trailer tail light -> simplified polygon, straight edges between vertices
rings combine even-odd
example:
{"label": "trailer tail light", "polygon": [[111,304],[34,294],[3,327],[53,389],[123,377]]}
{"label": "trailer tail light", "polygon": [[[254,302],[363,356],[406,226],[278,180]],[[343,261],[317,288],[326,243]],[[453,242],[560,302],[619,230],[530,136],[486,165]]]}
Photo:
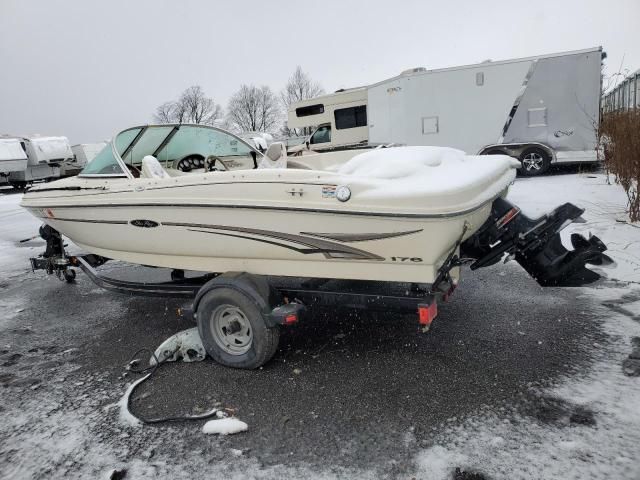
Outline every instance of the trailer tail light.
{"label": "trailer tail light", "polygon": [[285,325],[289,326],[298,323],[304,314],[305,308],[303,304],[295,302],[291,302],[279,306],[273,309],[269,315],[266,318],[268,322],[269,326],[281,325]]}
{"label": "trailer tail light", "polygon": [[419,320],[420,325],[428,328],[432,322],[437,316],[438,313],[437,308],[437,304],[435,300],[430,304],[421,304],[418,306]]}
{"label": "trailer tail light", "polygon": [[499,230],[505,226],[510,222],[520,213],[520,209],[517,207],[512,207],[511,209],[496,222],[496,226]]}

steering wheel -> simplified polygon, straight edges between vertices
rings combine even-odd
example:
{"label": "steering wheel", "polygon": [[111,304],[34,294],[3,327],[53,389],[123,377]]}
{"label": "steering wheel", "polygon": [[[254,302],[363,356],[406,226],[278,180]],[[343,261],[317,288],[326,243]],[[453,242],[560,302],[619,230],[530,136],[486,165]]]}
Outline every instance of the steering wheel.
{"label": "steering wheel", "polygon": [[[206,158],[205,165],[205,169],[210,172],[215,171],[222,171],[226,170],[226,169],[220,158],[215,155],[210,155]],[[220,165],[224,168],[218,168],[215,166],[216,162],[220,162]]]}

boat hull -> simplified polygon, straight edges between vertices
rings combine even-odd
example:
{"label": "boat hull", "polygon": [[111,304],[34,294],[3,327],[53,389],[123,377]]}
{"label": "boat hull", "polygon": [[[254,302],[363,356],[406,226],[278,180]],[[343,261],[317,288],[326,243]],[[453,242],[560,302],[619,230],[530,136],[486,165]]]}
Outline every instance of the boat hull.
{"label": "boat hull", "polygon": [[329,213],[274,209],[174,206],[54,208],[28,208],[31,212],[89,252],[106,257],[145,265],[210,272],[243,271],[255,274],[432,283],[444,259],[462,235],[465,225],[480,227],[489,215],[490,207],[488,203],[470,212],[439,218],[422,218],[369,214]]}

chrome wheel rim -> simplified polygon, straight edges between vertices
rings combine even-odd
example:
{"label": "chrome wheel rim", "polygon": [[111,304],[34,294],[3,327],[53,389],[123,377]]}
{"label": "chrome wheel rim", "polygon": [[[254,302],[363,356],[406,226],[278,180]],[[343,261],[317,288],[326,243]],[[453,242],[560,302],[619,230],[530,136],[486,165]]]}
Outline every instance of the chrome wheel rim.
{"label": "chrome wheel rim", "polygon": [[214,340],[219,348],[226,353],[233,355],[240,355],[244,354],[251,348],[253,335],[250,323],[246,316],[238,307],[231,305],[219,305],[213,312],[210,319],[210,328]]}
{"label": "chrome wheel rim", "polygon": [[523,158],[522,162],[524,166],[527,171],[539,170],[543,167],[544,160],[543,156],[535,152],[530,152]]}

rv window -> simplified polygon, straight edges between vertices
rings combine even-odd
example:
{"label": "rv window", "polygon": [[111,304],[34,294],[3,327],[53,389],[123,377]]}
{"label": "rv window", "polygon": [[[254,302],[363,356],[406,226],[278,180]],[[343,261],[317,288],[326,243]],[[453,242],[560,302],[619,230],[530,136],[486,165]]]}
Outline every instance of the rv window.
{"label": "rv window", "polygon": [[334,112],[336,128],[339,129],[344,129],[367,126],[367,120],[366,105],[361,105],[361,106],[339,109]]}
{"label": "rv window", "polygon": [[317,104],[296,108],[296,117],[303,117],[307,116],[320,114],[324,113],[324,104]]}
{"label": "rv window", "polygon": [[310,139],[310,144],[326,143],[331,141],[331,126],[322,126],[317,129]]}

